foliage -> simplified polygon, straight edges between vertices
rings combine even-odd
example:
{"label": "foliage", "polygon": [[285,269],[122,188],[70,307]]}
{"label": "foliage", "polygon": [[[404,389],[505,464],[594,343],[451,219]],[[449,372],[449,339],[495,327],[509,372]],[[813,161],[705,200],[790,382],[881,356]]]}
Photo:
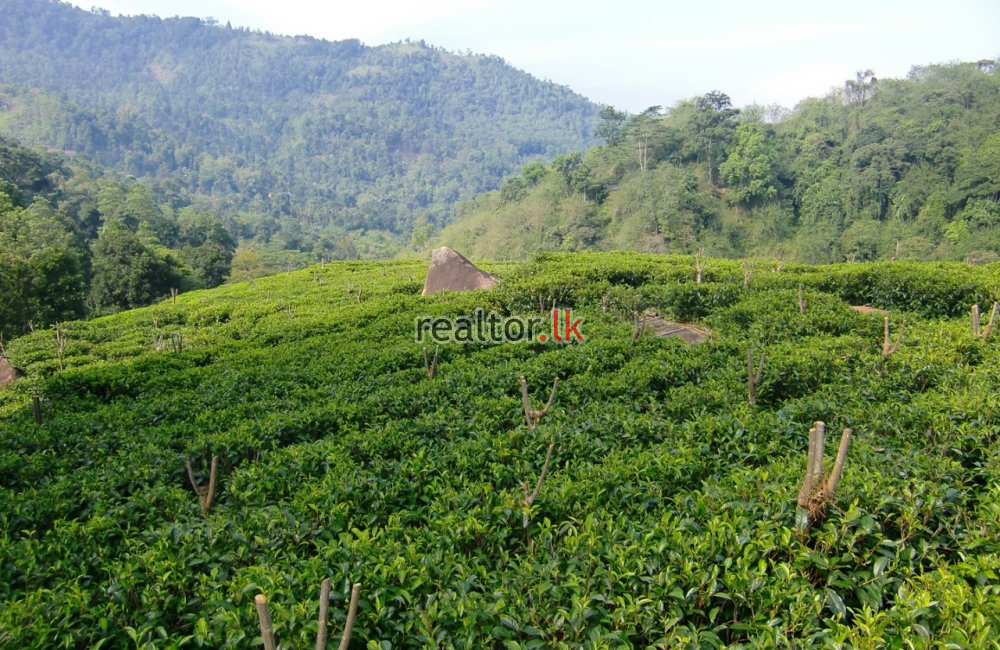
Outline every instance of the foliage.
{"label": "foliage", "polygon": [[453,204],[499,186],[502,180],[523,165],[590,145],[599,107],[564,87],[532,77],[495,56],[450,53],[418,41],[369,47],[353,39],[334,42],[251,31],[196,18],[114,17],[102,10],[84,11],[67,3],[32,0],[2,0],[0,12],[0,131],[25,143],[82,156],[150,183],[160,181],[178,184],[225,210],[240,214],[247,232],[231,233],[239,239],[288,239],[285,247],[311,252],[327,238],[334,243],[348,231],[360,237],[371,231],[389,233],[404,242],[418,214],[430,214],[436,224],[451,220]]}
{"label": "foliage", "polygon": [[87,252],[71,223],[40,198],[26,208],[15,207],[7,194],[0,192],[0,332],[6,332],[8,337],[27,329],[30,321],[39,325],[82,316],[85,312],[85,280]]}
{"label": "foliage", "polygon": [[[198,206],[189,195],[124,179],[90,165],[84,165],[49,154],[41,155],[0,137],[0,192],[0,331],[10,338],[36,327],[47,327],[57,322],[99,312],[145,305],[163,297],[171,287],[183,290],[218,286],[229,274],[236,243],[217,214]],[[270,264],[261,263],[262,272],[274,272],[274,254]],[[304,262],[295,259],[293,266],[304,266]]]}
{"label": "foliage", "polygon": [[720,166],[721,180],[732,189],[732,199],[739,204],[748,205],[778,196],[774,186],[772,154],[768,151],[764,128],[760,123],[749,121],[738,126],[735,131],[733,148],[726,160]]}
{"label": "foliage", "polygon": [[[605,143],[575,157],[587,189],[567,182],[564,188],[518,186],[517,193],[505,193],[501,202],[487,195],[461,207],[459,222],[445,228],[437,240],[478,257],[494,258],[499,250],[524,259],[544,250],[613,249],[690,254],[702,249],[719,256],[763,255],[816,263],[888,259],[992,261],[1000,254],[1000,223],[995,218],[1000,200],[1000,66],[987,62],[914,67],[907,79],[879,79],[866,70],[826,97],[805,99],[792,111],[780,112],[753,105],[737,111],[724,93],[716,91],[679,103],[663,112],[658,105],[628,117],[609,107],[603,111],[599,131]],[[537,237],[533,215],[545,210],[550,214],[551,236]],[[567,236],[577,229],[586,233],[585,239]]]}
{"label": "foliage", "polygon": [[93,276],[91,298],[96,310],[110,309],[127,309],[148,304],[168,292],[170,288],[176,287],[179,274],[173,272],[166,260],[160,258],[141,241],[140,237],[120,221],[111,221],[102,228],[94,245]]}
{"label": "foliage", "polygon": [[[9,356],[28,376],[0,393],[0,645],[12,647],[259,647],[252,597],[267,593],[279,640],[305,648],[316,635],[315,595],[322,577],[333,578],[331,612],[344,612],[353,581],[364,584],[352,647],[630,647],[925,646],[998,648],[1000,414],[997,340],[972,337],[966,312],[974,300],[987,305],[1000,294],[997,265],[886,263],[816,267],[756,260],[749,288],[740,262],[706,259],[702,284],[695,284],[691,257],[553,252],[523,264],[485,265],[503,280],[496,290],[420,298],[424,266],[421,262],[338,262],[180,296],[145,308],[61,326],[67,342],[61,370],[51,331],[37,331],[8,344]],[[455,317],[482,308],[504,314],[536,315],[541,295],[585,318],[583,344],[453,345],[442,347],[435,380],[428,380],[412,328],[417,315]],[[805,464],[807,431],[816,419],[856,431],[840,485],[827,517],[802,538],[795,530],[795,501]],[[696,318],[714,334],[699,346],[648,336],[632,341],[632,326],[612,304],[638,303],[669,317]],[[541,391],[558,377],[558,398],[535,432],[527,428],[517,378],[523,373]],[[907,321],[907,337],[892,357],[881,358],[882,319],[848,309],[867,302]],[[203,517],[184,465],[203,478],[217,455],[219,482],[213,509]],[[530,511],[530,535],[523,534],[523,479],[537,476],[552,440],[551,468]],[[746,405],[746,349],[767,352],[755,407]],[[42,396],[43,425],[33,423],[31,395]],[[184,337],[180,352],[155,343],[172,336]],[[796,302],[800,283],[809,307],[803,315]]]}

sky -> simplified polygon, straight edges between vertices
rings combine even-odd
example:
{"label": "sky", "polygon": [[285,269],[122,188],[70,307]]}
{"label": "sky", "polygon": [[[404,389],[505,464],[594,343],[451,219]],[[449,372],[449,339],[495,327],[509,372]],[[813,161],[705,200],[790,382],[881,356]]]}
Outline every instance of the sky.
{"label": "sky", "polygon": [[82,7],[101,6],[113,14],[211,17],[223,23],[289,35],[305,34],[332,40],[356,38],[370,46],[412,39],[454,51],[493,54],[537,77],[565,85],[596,102],[636,113],[655,105],[669,107],[679,100],[714,90],[726,92],[736,106],[778,104],[790,108],[807,96],[822,96],[861,70],[872,69],[878,77],[904,77],[913,65],[999,58],[1000,54],[1000,2],[993,0],[906,1],[846,0],[823,2],[762,0],[741,2],[541,0],[267,0],[93,0]]}

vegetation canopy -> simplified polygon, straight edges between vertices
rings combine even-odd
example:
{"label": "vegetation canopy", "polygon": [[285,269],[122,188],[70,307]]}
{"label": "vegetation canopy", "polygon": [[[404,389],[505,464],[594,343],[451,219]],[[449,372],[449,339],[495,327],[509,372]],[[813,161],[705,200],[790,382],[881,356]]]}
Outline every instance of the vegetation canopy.
{"label": "vegetation canopy", "polygon": [[[887,646],[996,648],[1000,605],[1000,410],[999,347],[991,326],[972,328],[971,305],[988,315],[1000,289],[998,266],[902,262],[809,266],[752,260],[752,276],[742,263],[705,258],[692,257],[586,253],[544,255],[527,262],[484,265],[502,281],[494,290],[421,297],[424,263],[345,261],[177,296],[148,307],[35,331],[5,345],[6,355],[27,374],[0,393],[0,646],[9,648],[98,647],[261,647],[260,627],[285,645],[309,648],[319,633],[316,596],[323,579],[331,632],[352,628],[351,648],[541,648]],[[413,340],[417,316],[459,317],[481,308],[507,315],[544,313],[553,300],[588,319],[585,344],[444,345],[431,352]],[[712,332],[700,345],[635,332],[633,315],[650,311]],[[862,314],[850,307],[866,304],[888,313]],[[256,618],[258,601],[270,607],[267,620]]]}
{"label": "vegetation canopy", "polygon": [[476,257],[492,259],[526,259],[537,252],[620,249],[660,253],[694,253],[701,250],[720,257],[763,256],[814,263],[900,259],[994,261],[1000,256],[1000,77],[996,61],[985,61],[913,67],[906,79],[878,79],[867,70],[824,97],[804,99],[793,110],[752,105],[737,111],[726,94],[715,90],[664,110],[657,105],[633,116],[605,107],[597,133],[605,143],[586,152],[560,156],[546,166],[532,163],[495,190],[459,206],[460,220],[444,229],[438,240]]}

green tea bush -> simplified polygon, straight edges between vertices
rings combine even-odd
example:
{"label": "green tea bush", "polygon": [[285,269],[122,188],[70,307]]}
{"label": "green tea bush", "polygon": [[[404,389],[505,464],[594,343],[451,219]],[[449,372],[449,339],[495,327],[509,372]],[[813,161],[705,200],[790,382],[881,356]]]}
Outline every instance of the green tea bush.
{"label": "green tea bush", "polygon": [[[353,581],[364,585],[352,645],[357,648],[864,647],[998,647],[1000,410],[997,340],[972,338],[967,313],[973,299],[987,305],[997,289],[996,269],[953,265],[892,264],[809,267],[755,260],[748,288],[739,261],[704,260],[703,283],[695,283],[692,257],[589,253],[545,255],[525,265],[495,265],[502,286],[492,291],[421,297],[423,262],[345,262],[179,296],[177,301],[66,326],[67,350],[61,369],[52,332],[35,332],[8,344],[12,360],[29,375],[0,394],[0,647],[260,647],[253,597],[267,594],[278,639],[286,647],[308,646],[315,637],[318,584],[331,577],[331,629],[340,630]],[[436,377],[428,379],[413,328],[416,316],[456,317],[480,309],[539,316],[539,295],[585,318],[583,344],[441,345]],[[809,428],[816,419],[828,423],[827,471],[841,428],[854,428],[844,474],[824,517],[805,532],[797,528],[796,497],[802,481]],[[646,334],[633,341],[632,311],[648,309],[707,327],[713,335],[699,346]],[[526,425],[517,378],[524,374],[535,404],[558,376],[555,403],[535,430]],[[211,457],[218,456],[218,487],[213,507],[204,516],[186,475],[185,459],[203,483]],[[896,353],[882,356],[883,318],[850,311],[859,302],[890,309],[894,335],[905,317],[906,335]],[[534,482],[554,441],[550,469],[523,529],[524,481]],[[747,350],[766,357],[755,405],[747,403]],[[32,396],[39,396],[43,423],[35,424]],[[797,306],[801,283],[808,309]]]}

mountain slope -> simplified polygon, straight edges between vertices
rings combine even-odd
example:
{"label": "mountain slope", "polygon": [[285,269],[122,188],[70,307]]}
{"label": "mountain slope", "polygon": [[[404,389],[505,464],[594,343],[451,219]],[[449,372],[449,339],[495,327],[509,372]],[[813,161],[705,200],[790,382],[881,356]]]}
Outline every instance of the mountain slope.
{"label": "mountain slope", "polygon": [[793,111],[777,112],[753,106],[738,111],[723,93],[711,92],[662,111],[657,107],[631,117],[606,108],[600,130],[606,143],[581,155],[560,157],[547,166],[530,165],[495,191],[459,207],[463,218],[442,232],[439,241],[484,259],[524,258],[542,250],[623,249],[653,252],[692,253],[702,248],[719,256],[767,255],[812,262],[901,258],[991,260],[1000,255],[1000,67],[995,60],[913,68],[907,79],[879,79],[863,73],[826,97],[804,100]]}
{"label": "mountain slope", "polygon": [[[257,221],[291,219],[306,233],[331,229],[379,229],[406,234],[417,215],[426,214],[438,224],[449,220],[452,203],[492,187],[527,161],[551,157],[589,144],[597,107],[567,88],[539,81],[491,56],[459,56],[415,42],[369,48],[354,40],[333,42],[232,29],[192,18],[117,17],[43,0],[0,0],[0,131],[27,143],[76,152],[136,175],[175,179],[190,189],[214,197],[221,206],[266,215]],[[257,222],[255,235],[275,226]]]}

